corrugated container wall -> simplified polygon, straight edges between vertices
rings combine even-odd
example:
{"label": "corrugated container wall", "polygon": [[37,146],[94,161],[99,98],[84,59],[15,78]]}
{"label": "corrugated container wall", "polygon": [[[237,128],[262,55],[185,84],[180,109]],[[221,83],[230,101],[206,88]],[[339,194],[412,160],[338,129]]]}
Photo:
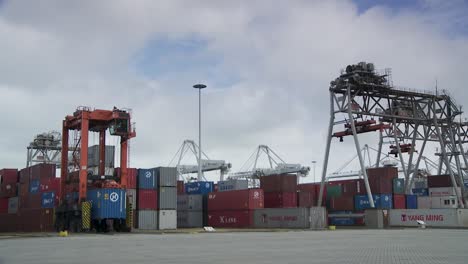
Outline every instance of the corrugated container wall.
{"label": "corrugated container wall", "polygon": [[185,193],[190,194],[207,194],[214,191],[213,187],[214,183],[212,182],[191,182],[185,184]]}
{"label": "corrugated container wall", "polygon": [[267,208],[290,208],[297,207],[297,192],[265,192],[264,195],[264,207]]}
{"label": "corrugated container wall", "polygon": [[203,205],[204,203],[204,195],[189,195],[185,194],[187,195],[178,195],[177,198],[177,210],[180,211],[202,211],[204,207]]}
{"label": "corrugated container wall", "polygon": [[417,209],[430,209],[431,207],[431,197],[425,196],[418,196],[417,199]]}
{"label": "corrugated container wall", "polygon": [[[427,178],[428,186],[429,188],[444,187],[452,187],[453,185],[451,179],[449,175],[435,175],[431,176],[428,176]],[[458,177],[455,177],[457,184],[458,186],[459,184],[459,182]]]}
{"label": "corrugated container wall", "polygon": [[350,211],[354,210],[354,201],[353,197],[349,197],[346,196],[342,197],[336,197],[332,198],[328,201],[329,205],[329,210],[333,211],[337,211],[350,210]]}
{"label": "corrugated container wall", "polygon": [[0,197],[6,198],[13,197],[17,196],[18,192],[17,183],[2,183],[0,186]]}
{"label": "corrugated container wall", "polygon": [[177,211],[175,210],[159,210],[158,213],[158,229],[161,230],[169,230],[176,229],[177,227]]}
{"label": "corrugated container wall", "polygon": [[220,181],[218,183],[218,192],[230,191],[237,190],[242,190],[247,189],[249,188],[248,184],[248,180],[244,179],[232,179],[234,180]]}
{"label": "corrugated container wall", "polygon": [[326,185],[327,195],[327,199],[335,198],[336,197],[340,197],[342,194],[342,186],[337,184],[338,185]]}
{"label": "corrugated container wall", "polygon": [[259,228],[299,228],[304,229],[310,227],[309,217],[310,209],[304,208],[270,208],[268,209],[258,209],[254,210],[254,227]]}
{"label": "corrugated container wall", "polygon": [[160,211],[152,210],[139,210],[138,213],[138,228],[142,230],[157,230],[158,228],[158,212]]}
{"label": "corrugated container wall", "polygon": [[297,193],[298,197],[298,207],[313,207],[317,205],[317,201],[316,201],[314,196],[313,193],[309,192],[299,192]]}
{"label": "corrugated container wall", "polygon": [[180,194],[184,194],[185,192],[184,181],[177,181],[177,193]]}
{"label": "corrugated container wall", "polygon": [[1,184],[16,183],[18,182],[18,169],[3,169],[1,170],[0,171],[0,182]]}
{"label": "corrugated container wall", "polygon": [[140,211],[140,209],[145,209],[154,210],[158,209],[158,194],[156,190],[149,190],[141,189],[137,191],[137,207]]}
{"label": "corrugated container wall", "polygon": [[382,167],[380,168],[371,168],[367,169],[369,183],[371,190],[373,194],[383,194],[392,193],[393,189],[393,179],[398,177],[398,171],[396,167]]}
{"label": "corrugated container wall", "polygon": [[405,188],[405,183],[404,179],[396,178],[394,179],[393,180],[393,193],[396,194],[403,194],[405,193],[404,186]]}
{"label": "corrugated container wall", "polygon": [[458,201],[456,196],[438,196],[436,197],[431,197],[431,208],[434,209],[441,209],[454,208],[458,208]]}
{"label": "corrugated container wall", "polygon": [[[129,189],[136,189],[138,186],[138,169],[134,168],[127,168],[127,184],[126,188]],[[115,168],[115,174],[119,179],[121,176],[121,169],[119,168]]]}
{"label": "corrugated container wall", "polygon": [[58,197],[56,197],[55,192],[44,192],[43,194],[42,192],[41,203],[41,207],[44,208],[54,208],[57,204],[58,206]]}
{"label": "corrugated container wall", "polygon": [[213,227],[230,228],[240,228],[253,227],[253,216],[254,214],[252,210],[230,210],[228,211],[212,211],[208,213],[208,225]]}
{"label": "corrugated container wall", "polygon": [[[392,202],[393,199],[391,194],[381,194],[377,195],[373,195],[373,197],[375,208],[380,209],[390,209],[393,207]],[[369,200],[367,195],[359,195],[355,196],[355,209],[358,210],[363,210],[371,208]]]}
{"label": "corrugated container wall", "polygon": [[201,211],[177,211],[177,227],[180,228],[190,228],[203,227],[203,212]]}
{"label": "corrugated container wall", "polygon": [[260,208],[264,208],[264,194],[262,189],[249,189],[247,190],[243,190],[223,192],[211,193],[208,196],[208,210],[210,211],[241,210],[248,210]]}
{"label": "corrugated container wall", "polygon": [[456,196],[458,190],[458,193],[461,193],[461,188],[459,187],[456,188],[452,187],[439,187],[437,188],[430,188],[428,189],[429,193],[429,196]]}
{"label": "corrugated container wall", "polygon": [[156,189],[157,185],[157,175],[154,169],[139,169],[138,172],[138,187],[141,189]]}
{"label": "corrugated container wall", "polygon": [[0,214],[7,214],[8,212],[9,198],[0,198]]}
{"label": "corrugated container wall", "polygon": [[157,173],[158,185],[159,186],[172,187],[176,187],[177,185],[177,169],[174,167],[160,167],[156,168]]}
{"label": "corrugated container wall", "polygon": [[272,175],[261,177],[260,178],[260,188],[264,190],[265,193],[270,192],[296,192],[297,190],[297,175],[289,174],[283,174],[279,175]]}
{"label": "corrugated container wall", "polygon": [[177,209],[177,188],[175,187],[160,187],[158,191],[158,209],[162,210],[163,209],[173,210]]}
{"label": "corrugated container wall", "polygon": [[89,190],[87,193],[87,197],[92,203],[92,218],[95,219],[115,218],[122,219],[126,219],[126,194],[125,190],[117,189],[96,189],[94,190]]}
{"label": "corrugated container wall", "polygon": [[418,201],[418,197],[415,195],[406,195],[406,208],[409,209],[417,209],[418,204],[417,199]]}
{"label": "corrugated container wall", "polygon": [[405,195],[401,194],[394,194],[393,197],[393,208],[396,209],[406,209],[406,199]]}
{"label": "corrugated container wall", "polygon": [[426,188],[413,188],[412,191],[413,194],[419,196],[428,196],[429,194],[428,189]]}

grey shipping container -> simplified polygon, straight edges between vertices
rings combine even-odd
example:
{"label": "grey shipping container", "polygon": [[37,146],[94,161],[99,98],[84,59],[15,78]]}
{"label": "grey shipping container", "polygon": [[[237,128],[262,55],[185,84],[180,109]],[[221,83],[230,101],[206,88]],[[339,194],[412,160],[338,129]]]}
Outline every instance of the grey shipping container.
{"label": "grey shipping container", "polygon": [[223,181],[219,181],[218,184],[218,192],[230,191],[235,190],[241,190],[248,189],[248,180],[244,179],[233,179],[231,180]]}
{"label": "grey shipping container", "polygon": [[180,211],[202,211],[204,206],[204,195],[190,195],[184,194],[182,195],[178,195],[177,198],[177,210]]}
{"label": "grey shipping container", "polygon": [[307,208],[267,208],[265,209],[258,209],[254,210],[254,227],[259,228],[310,228],[309,218],[310,210]]}
{"label": "grey shipping container", "polygon": [[152,210],[139,210],[138,213],[138,228],[142,230],[157,230],[158,228],[158,212],[160,211]]}
{"label": "grey shipping container", "polygon": [[17,213],[19,206],[18,201],[18,197],[12,197],[8,199],[8,214],[13,214]]}
{"label": "grey shipping container", "polygon": [[175,187],[160,187],[158,191],[158,209],[169,209],[173,210],[177,209],[177,188]]}
{"label": "grey shipping container", "polygon": [[186,228],[203,227],[203,212],[201,211],[177,211],[177,227],[180,228]]}
{"label": "grey shipping container", "polygon": [[[90,167],[99,166],[99,145],[95,145],[88,148],[88,166]],[[115,150],[115,146],[107,146],[106,144],[105,151],[105,167],[109,167],[113,168],[114,166]]]}
{"label": "grey shipping container", "polygon": [[156,168],[157,173],[158,185],[159,186],[172,187],[176,187],[177,185],[177,169],[174,167],[160,167]]}
{"label": "grey shipping container", "polygon": [[166,230],[177,229],[177,211],[175,210],[159,210],[158,213],[158,224],[159,230]]}
{"label": "grey shipping container", "polygon": [[136,189],[127,189],[127,196],[128,200],[131,204],[132,205],[132,209],[135,210],[136,208],[137,193]]}

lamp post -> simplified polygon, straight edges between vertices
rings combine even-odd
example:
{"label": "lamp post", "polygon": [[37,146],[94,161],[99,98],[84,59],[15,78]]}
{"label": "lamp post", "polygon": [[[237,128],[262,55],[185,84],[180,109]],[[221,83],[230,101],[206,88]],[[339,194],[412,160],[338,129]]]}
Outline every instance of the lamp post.
{"label": "lamp post", "polygon": [[199,90],[199,143],[199,150],[198,155],[199,153],[198,162],[198,181],[201,181],[202,179],[202,165],[201,163],[202,157],[201,134],[201,90],[207,87],[206,85],[202,84],[197,84],[192,87]]}
{"label": "lamp post", "polygon": [[313,176],[313,180],[315,184],[315,177],[316,173],[315,175],[316,169],[315,171],[316,167],[316,161],[314,161],[316,160],[312,161],[313,167],[313,173],[314,171]]}

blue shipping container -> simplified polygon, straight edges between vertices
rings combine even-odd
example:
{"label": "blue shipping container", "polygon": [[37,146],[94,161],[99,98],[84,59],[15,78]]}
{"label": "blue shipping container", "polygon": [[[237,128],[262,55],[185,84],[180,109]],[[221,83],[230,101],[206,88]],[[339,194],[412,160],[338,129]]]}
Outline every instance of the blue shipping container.
{"label": "blue shipping container", "polygon": [[91,215],[92,219],[126,219],[126,194],[125,190],[119,189],[96,189],[94,190],[89,190],[87,193],[87,199],[92,202]]}
{"label": "blue shipping container", "polygon": [[[373,195],[373,197],[375,208],[382,209],[391,209],[393,206],[393,196],[390,194],[380,194],[378,195]],[[355,209],[358,210],[363,210],[371,208],[370,205],[369,199],[368,199],[367,195],[356,195],[355,198]]]}
{"label": "blue shipping container", "polygon": [[413,188],[412,191],[413,194],[419,196],[429,196],[429,193],[427,188]]}
{"label": "blue shipping container", "polygon": [[43,194],[42,192],[41,207],[44,208],[54,208],[55,204],[55,192],[44,192]]}
{"label": "blue shipping container", "polygon": [[138,169],[138,187],[141,189],[156,189],[157,185],[157,176],[156,169]]}
{"label": "blue shipping container", "polygon": [[29,192],[32,193],[37,193],[39,192],[40,182],[39,180],[31,180],[29,188]]}
{"label": "blue shipping container", "polygon": [[347,217],[330,217],[329,220],[329,225],[344,226],[356,225],[355,224],[355,218]]}
{"label": "blue shipping container", "polygon": [[185,190],[186,194],[207,194],[214,191],[214,183],[212,182],[192,182],[190,183],[186,183],[185,186]]}
{"label": "blue shipping container", "polygon": [[417,209],[417,195],[406,195],[406,209]]}

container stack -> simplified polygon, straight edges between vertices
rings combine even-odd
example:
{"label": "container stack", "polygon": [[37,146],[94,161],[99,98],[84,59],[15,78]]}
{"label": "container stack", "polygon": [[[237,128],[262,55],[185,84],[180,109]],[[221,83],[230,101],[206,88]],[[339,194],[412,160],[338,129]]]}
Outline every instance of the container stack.
{"label": "container stack", "polygon": [[177,171],[175,167],[159,167],[155,169],[157,173],[158,191],[158,210],[159,208],[158,217],[158,230],[177,229]]}
{"label": "container stack", "polygon": [[279,175],[275,175],[265,176],[260,178],[260,187],[264,193],[264,203],[265,208],[293,208],[297,207],[297,175],[289,174],[283,174]]}
{"label": "container stack", "polygon": [[177,197],[177,228],[191,228],[202,227],[207,223],[204,221],[205,217],[204,217],[206,210],[206,196],[201,194],[179,194]]}
{"label": "container stack", "polygon": [[208,195],[208,225],[213,227],[230,228],[243,228],[254,227],[254,210],[257,209],[264,208],[264,193],[262,189],[246,189],[244,190],[240,190],[220,192],[213,192]]}
{"label": "container stack", "polygon": [[11,232],[16,231],[17,227],[18,195],[17,197],[18,187],[18,169],[2,169],[0,172],[0,232]]}
{"label": "container stack", "polygon": [[[189,198],[181,197],[181,215],[179,221],[182,225],[181,227],[188,225],[199,225],[199,219],[190,220],[189,217],[195,217],[194,215],[197,215],[197,213],[191,213],[192,215],[188,215],[187,211],[197,211],[197,209],[184,210],[184,208],[188,208],[183,204],[187,201],[184,199],[192,199],[196,200],[201,199],[202,201],[201,208],[202,216],[202,226],[207,225],[208,221],[208,216],[207,201],[209,193],[215,192],[215,186],[214,182],[206,181],[201,181],[197,182],[190,182],[183,184],[184,188],[184,194],[191,196],[198,196],[202,198]],[[189,224],[189,221],[193,221],[193,224]],[[193,207],[198,208],[198,206]],[[197,203],[196,201],[193,202]]]}
{"label": "container stack", "polygon": [[[127,184],[126,188],[127,202],[127,208],[131,213],[131,219],[129,219],[128,223],[131,223],[131,228],[137,227],[137,221],[136,223],[137,215],[137,200],[138,174],[138,170],[135,168],[127,168]],[[115,172],[116,177],[120,180],[121,172],[120,168],[115,168]]]}
{"label": "container stack", "polygon": [[[453,184],[449,175],[437,175],[433,176],[428,176],[427,178],[429,199],[430,199],[430,208],[435,209],[439,209],[458,208],[457,192],[461,194],[461,188],[457,187],[455,188]],[[457,178],[456,182],[458,186],[460,184]]]}
{"label": "container stack", "polygon": [[325,189],[326,191],[326,201],[329,212],[329,223],[333,225],[364,225],[363,213],[363,209],[355,206],[355,197],[366,193],[363,180],[359,179],[353,179],[351,180],[344,180],[328,182]]}
{"label": "container stack", "polygon": [[144,230],[158,230],[158,204],[157,197],[158,199],[157,190],[157,176],[156,169],[138,169],[137,182],[138,182],[137,187],[137,202],[136,200],[137,208],[137,215],[138,221],[135,221],[138,223],[137,228]]}

